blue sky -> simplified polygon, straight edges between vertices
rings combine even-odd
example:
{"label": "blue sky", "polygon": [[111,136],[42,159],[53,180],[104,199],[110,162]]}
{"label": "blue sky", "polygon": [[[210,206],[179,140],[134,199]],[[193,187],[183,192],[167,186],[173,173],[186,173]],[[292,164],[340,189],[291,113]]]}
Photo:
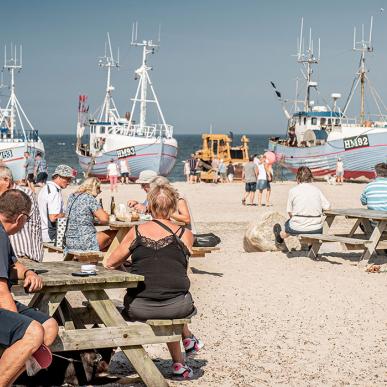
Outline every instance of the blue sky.
{"label": "blue sky", "polygon": [[[129,47],[132,22],[139,21],[139,38],[157,38],[158,27],[161,23],[161,49],[148,60],[155,70],[150,73],[167,122],[174,125],[176,134],[200,133],[207,130],[211,123],[217,132],[232,130],[237,133],[284,133],[287,122],[268,82],[274,81],[285,97],[293,99],[295,91],[295,77],[300,76],[299,67],[294,57],[301,16],[305,18],[305,28],[312,27],[314,37],[321,37],[321,62],[314,76],[320,84],[321,94],[327,97],[333,92],[342,92],[344,101],[358,66],[359,56],[351,51],[353,28],[364,23],[368,29],[370,16],[374,16],[374,53],[369,58],[370,77],[387,104],[387,80],[385,74],[387,59],[387,0],[361,1],[315,1],[199,0],[193,1],[177,0],[139,1],[110,0],[54,1],[21,0],[3,2],[0,29],[0,44],[23,43],[23,70],[17,77],[17,94],[24,109],[36,128],[42,133],[75,133],[77,112],[77,98],[80,93],[88,95],[91,112],[100,105],[104,96],[105,74],[97,65],[97,57],[103,54],[106,32],[110,33],[114,49],[120,47],[121,69],[113,74],[113,83],[116,87],[115,100],[122,115],[130,109],[130,98],[134,96],[136,85],[132,72],[140,65],[141,53],[139,49]],[[3,95],[0,105],[6,101]],[[1,63],[4,56],[0,50]]]}

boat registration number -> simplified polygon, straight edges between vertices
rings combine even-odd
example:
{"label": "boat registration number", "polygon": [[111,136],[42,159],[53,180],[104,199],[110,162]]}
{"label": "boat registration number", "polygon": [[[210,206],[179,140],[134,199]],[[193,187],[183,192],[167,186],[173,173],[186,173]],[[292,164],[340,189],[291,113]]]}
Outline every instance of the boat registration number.
{"label": "boat registration number", "polygon": [[369,140],[367,135],[361,135],[359,136],[358,136],[346,138],[343,140],[344,144],[344,149],[347,150],[353,149],[356,148],[365,147],[369,146]]}
{"label": "boat registration number", "polygon": [[12,150],[3,150],[5,151],[0,151],[0,158],[3,159],[9,159],[13,157],[13,153]]}
{"label": "boat registration number", "polygon": [[131,156],[135,156],[136,154],[135,147],[128,147],[123,149],[117,150],[118,159],[119,158]]}

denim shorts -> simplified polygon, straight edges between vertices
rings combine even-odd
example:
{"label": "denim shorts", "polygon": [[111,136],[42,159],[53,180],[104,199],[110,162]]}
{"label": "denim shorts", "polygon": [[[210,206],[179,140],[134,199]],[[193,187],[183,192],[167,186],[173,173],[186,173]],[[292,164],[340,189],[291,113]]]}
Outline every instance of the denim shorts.
{"label": "denim shorts", "polygon": [[290,219],[288,219],[285,223],[284,228],[286,233],[292,236],[296,236],[302,234],[321,234],[323,233],[323,229],[321,228],[317,230],[309,231],[298,231],[291,228],[289,223],[290,221]]}
{"label": "denim shorts", "polygon": [[270,184],[266,181],[268,180],[258,180],[257,185],[257,190],[262,191],[266,189],[270,189]]}
{"label": "denim shorts", "polygon": [[256,183],[254,182],[246,182],[245,185],[245,191],[248,192],[255,192],[256,190]]}

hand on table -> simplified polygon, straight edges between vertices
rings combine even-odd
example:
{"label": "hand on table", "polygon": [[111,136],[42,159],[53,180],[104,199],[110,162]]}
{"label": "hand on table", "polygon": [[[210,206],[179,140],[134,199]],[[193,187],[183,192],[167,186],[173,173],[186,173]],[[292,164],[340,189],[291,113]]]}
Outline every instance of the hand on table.
{"label": "hand on table", "polygon": [[137,204],[133,207],[138,213],[142,213],[142,214],[146,212],[147,208],[145,205],[139,203]]}
{"label": "hand on table", "polygon": [[128,207],[133,207],[138,204],[138,201],[134,200],[129,200],[127,203]]}
{"label": "hand on table", "polygon": [[43,283],[42,278],[38,276],[35,272],[31,271],[27,271],[23,286],[29,292],[34,292],[38,291],[43,288]]}

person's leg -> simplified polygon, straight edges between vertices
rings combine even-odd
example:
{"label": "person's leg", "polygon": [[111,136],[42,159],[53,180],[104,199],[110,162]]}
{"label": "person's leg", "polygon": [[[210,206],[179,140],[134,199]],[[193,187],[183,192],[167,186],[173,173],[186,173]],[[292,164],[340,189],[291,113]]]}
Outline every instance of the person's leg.
{"label": "person's leg", "polygon": [[96,233],[97,240],[100,250],[101,251],[105,251],[109,247],[113,240],[117,232],[116,230],[106,230],[104,231],[100,231]]}
{"label": "person's leg", "polygon": [[37,351],[39,347],[43,344],[44,332],[42,325],[35,321],[32,321],[25,332],[24,336],[4,351],[0,359],[0,386],[11,386],[25,366],[26,361],[31,357],[33,353]]}
{"label": "person's leg", "polygon": [[250,194],[250,204],[253,205],[254,205],[255,191],[251,191]]}
{"label": "person's leg", "polygon": [[258,206],[260,206],[261,208],[262,204],[262,196],[263,190],[259,189],[258,192]]}
{"label": "person's leg", "polygon": [[52,345],[56,338],[57,337],[59,328],[57,323],[55,319],[54,318],[50,318],[42,324],[44,331],[44,344],[48,346]]}
{"label": "person's leg", "polygon": [[113,176],[109,176],[110,187],[110,191],[113,192]]}
{"label": "person's leg", "polygon": [[270,201],[271,189],[267,189],[266,194],[266,206],[270,206]]}
{"label": "person's leg", "polygon": [[179,363],[184,364],[184,358],[183,354],[181,350],[180,341],[178,342],[173,342],[167,343],[167,346],[171,356],[174,363]]}

